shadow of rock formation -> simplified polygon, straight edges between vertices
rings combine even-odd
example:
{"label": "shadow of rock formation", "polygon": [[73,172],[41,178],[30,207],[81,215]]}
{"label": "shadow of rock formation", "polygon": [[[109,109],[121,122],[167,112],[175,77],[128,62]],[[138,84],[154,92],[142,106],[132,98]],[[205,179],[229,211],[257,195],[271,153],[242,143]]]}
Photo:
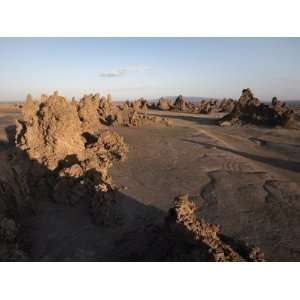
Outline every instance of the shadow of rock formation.
{"label": "shadow of rock formation", "polygon": [[[186,215],[193,219],[186,223],[179,221],[174,207],[168,214],[152,206],[145,205],[137,200],[127,196],[117,189],[106,192],[96,191],[91,188],[90,180],[94,176],[99,176],[96,171],[92,170],[77,178],[70,176],[60,177],[59,173],[61,169],[78,162],[77,157],[67,157],[59,162],[56,170],[50,170],[35,160],[30,159],[25,152],[10,144],[7,151],[7,173],[0,178],[1,191],[0,196],[1,218],[0,259],[6,261],[161,261],[241,261],[262,260],[261,255],[255,259],[248,254],[255,255],[256,248],[252,248],[244,243],[219,234],[219,229],[211,235],[202,233],[199,237],[195,236],[195,232],[186,229],[187,224],[193,224],[199,222],[195,218],[194,212]],[[111,205],[94,206],[94,201],[100,198]],[[207,225],[204,220],[200,222],[204,231],[214,225]],[[239,253],[238,256],[229,253]],[[190,206],[192,203],[185,200]]]}
{"label": "shadow of rock formation", "polygon": [[296,161],[286,160],[281,159],[262,156],[245,152],[232,149],[222,146],[219,145],[206,143],[192,140],[184,139],[182,139],[182,141],[197,144],[204,146],[208,148],[213,148],[232,153],[246,158],[251,160],[258,161],[263,163],[268,164],[271,166],[283,169],[295,172],[300,172],[300,163]]}
{"label": "shadow of rock formation", "polygon": [[[188,115],[183,115],[176,114],[178,115],[160,115],[161,117],[171,119],[187,121],[192,122],[199,125],[218,125],[218,121],[220,121],[216,118],[206,117],[202,116],[200,117]],[[151,115],[151,113],[148,114]]]}

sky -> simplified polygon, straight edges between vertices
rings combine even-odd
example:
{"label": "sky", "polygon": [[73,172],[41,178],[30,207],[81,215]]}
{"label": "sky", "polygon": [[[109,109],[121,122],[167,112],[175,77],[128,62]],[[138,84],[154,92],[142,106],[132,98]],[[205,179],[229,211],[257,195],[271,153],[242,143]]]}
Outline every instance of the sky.
{"label": "sky", "polygon": [[263,100],[270,100],[274,95],[283,100],[300,100],[300,38],[0,38],[0,101],[19,101],[24,100],[29,92],[35,98],[43,94],[50,94],[56,90],[70,99],[74,95],[77,99],[86,94],[99,92],[102,96],[111,93],[114,100],[123,100],[141,97],[152,99],[162,96],[173,96],[177,95],[222,98],[227,97],[238,98],[243,88],[251,88],[255,95]]}

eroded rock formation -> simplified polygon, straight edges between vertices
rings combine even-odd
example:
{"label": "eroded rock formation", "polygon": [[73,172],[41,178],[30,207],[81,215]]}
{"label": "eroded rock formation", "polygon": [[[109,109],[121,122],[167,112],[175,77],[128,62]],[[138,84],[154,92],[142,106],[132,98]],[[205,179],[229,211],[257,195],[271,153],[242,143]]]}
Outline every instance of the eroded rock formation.
{"label": "eroded rock formation", "polygon": [[[104,98],[100,98],[99,93],[94,95],[89,95],[82,98],[78,104],[78,113],[82,126],[83,130],[92,133],[96,133],[104,127],[101,121],[105,120],[104,112],[107,112],[107,109],[110,108],[110,103]],[[99,117],[103,116],[103,120]],[[74,105],[76,105],[74,101]],[[101,114],[98,113],[101,112]]]}
{"label": "eroded rock formation", "polygon": [[271,105],[267,105],[263,103],[257,98],[253,94],[250,89],[244,89],[241,96],[235,106],[231,113],[230,113],[223,118],[219,121],[220,126],[226,126],[251,124],[267,126],[277,126],[288,127],[292,126],[293,122],[294,113],[292,109],[288,108],[285,103],[280,101],[276,98],[273,98]]}
{"label": "eroded rock formation", "polygon": [[175,100],[173,104],[169,99],[165,98],[160,98],[157,104],[153,104],[150,108],[154,109],[176,111],[190,113],[208,114],[212,112],[231,112],[235,105],[235,101],[231,99],[225,99],[221,102],[215,99],[210,99],[204,100],[204,99],[198,102],[192,102],[185,100],[181,94]]}
{"label": "eroded rock formation", "polygon": [[[103,206],[112,207],[111,203],[104,201],[104,193],[112,192],[114,188],[111,178],[108,173],[108,169],[112,166],[112,161],[124,159],[128,150],[122,138],[115,132],[99,125],[96,119],[88,119],[95,107],[94,103],[102,101],[97,95],[92,97],[85,97],[81,106],[82,110],[77,113],[77,105],[68,102],[65,98],[60,96],[56,93],[43,101],[34,102],[29,97],[22,108],[23,120],[17,122],[16,146],[19,150],[12,161],[19,178],[31,178],[22,184],[32,199],[37,190],[46,189],[42,192],[57,202],[73,205],[90,194],[98,193],[97,199]],[[97,213],[92,211],[99,223],[109,223],[109,220],[99,220]],[[94,198],[92,208],[96,207]],[[105,217],[109,217],[107,212]]]}
{"label": "eroded rock formation", "polygon": [[157,107],[158,109],[163,110],[170,110],[174,107],[173,106],[171,102],[168,98],[161,97],[158,102]]}
{"label": "eroded rock formation", "polygon": [[184,96],[180,95],[175,99],[174,105],[174,109],[177,110],[185,112],[187,109],[187,101],[182,97]]}
{"label": "eroded rock formation", "polygon": [[234,100],[230,98],[226,99],[226,98],[222,100],[218,105],[218,110],[219,112],[223,112],[232,113],[235,108],[237,101]]}
{"label": "eroded rock formation", "polygon": [[142,98],[132,102],[127,101],[122,104],[114,104],[111,99],[111,96],[105,97],[101,97],[98,95],[88,95],[90,96],[85,96],[79,101],[78,112],[84,128],[89,131],[98,131],[103,125],[108,126],[117,126],[136,127],[156,125],[162,125],[167,126],[171,124],[168,120],[159,117],[149,116],[147,114],[148,109],[146,100]]}
{"label": "eroded rock formation", "polygon": [[[209,257],[214,261],[220,262],[223,261],[264,261],[264,254],[256,247],[250,247],[245,244],[236,248],[228,243],[226,243],[222,237],[219,226],[214,224],[209,224],[203,219],[198,219],[196,215],[196,206],[188,197],[188,195],[182,195],[174,199],[174,206],[170,209],[168,218],[167,219],[167,223],[173,233],[180,232],[183,239],[191,239],[199,243],[199,251],[207,252],[207,257]],[[200,254],[196,251],[195,255],[201,257],[206,257],[204,254]]]}
{"label": "eroded rock formation", "polygon": [[24,119],[17,122],[17,128],[16,143],[17,147],[26,152],[30,158],[44,164],[50,170],[54,170],[58,165],[59,161],[64,159],[67,155],[76,155],[79,160],[83,160],[84,154],[84,140],[82,136],[81,123],[77,113],[76,107],[72,105],[63,97],[55,95],[49,97],[46,101],[40,102],[33,102],[31,98],[27,98],[26,102],[23,106],[21,111]]}

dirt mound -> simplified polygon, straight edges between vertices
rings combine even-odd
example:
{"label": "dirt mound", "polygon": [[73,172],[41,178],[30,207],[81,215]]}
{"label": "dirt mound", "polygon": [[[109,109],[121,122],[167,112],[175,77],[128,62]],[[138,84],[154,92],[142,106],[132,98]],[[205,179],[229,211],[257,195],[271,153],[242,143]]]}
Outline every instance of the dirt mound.
{"label": "dirt mound", "polygon": [[271,105],[267,105],[263,103],[257,98],[253,94],[250,89],[244,89],[241,96],[235,106],[231,113],[227,115],[219,121],[220,126],[225,126],[240,125],[251,124],[267,126],[273,126],[292,127],[294,114],[293,110],[287,107],[285,103],[273,98]]}
{"label": "dirt mound", "polygon": [[[264,254],[256,247],[250,247],[245,244],[236,245],[230,244],[225,242],[225,238],[221,235],[219,226],[214,224],[209,224],[203,219],[198,219],[196,215],[196,206],[188,197],[188,195],[183,195],[176,198],[174,202],[174,207],[170,209],[168,218],[167,219],[167,223],[173,232],[181,232],[181,236],[187,239],[191,239],[199,243],[199,251],[207,251],[207,257],[211,256],[211,259],[218,262],[221,261],[264,261]],[[195,255],[199,255],[196,250]]]}

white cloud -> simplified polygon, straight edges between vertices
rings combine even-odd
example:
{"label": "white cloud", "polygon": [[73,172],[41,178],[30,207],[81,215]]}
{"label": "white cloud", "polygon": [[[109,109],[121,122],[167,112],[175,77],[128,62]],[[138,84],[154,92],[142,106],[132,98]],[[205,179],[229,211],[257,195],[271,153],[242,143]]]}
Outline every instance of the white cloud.
{"label": "white cloud", "polygon": [[114,70],[106,71],[101,72],[99,75],[101,77],[107,78],[118,77],[125,75],[129,73],[142,73],[149,69],[148,67],[138,66],[133,66],[135,67],[131,67]]}
{"label": "white cloud", "polygon": [[127,72],[126,71],[125,69],[121,69],[119,70],[105,71],[100,73],[99,76],[102,77],[118,77],[123,75]]}

